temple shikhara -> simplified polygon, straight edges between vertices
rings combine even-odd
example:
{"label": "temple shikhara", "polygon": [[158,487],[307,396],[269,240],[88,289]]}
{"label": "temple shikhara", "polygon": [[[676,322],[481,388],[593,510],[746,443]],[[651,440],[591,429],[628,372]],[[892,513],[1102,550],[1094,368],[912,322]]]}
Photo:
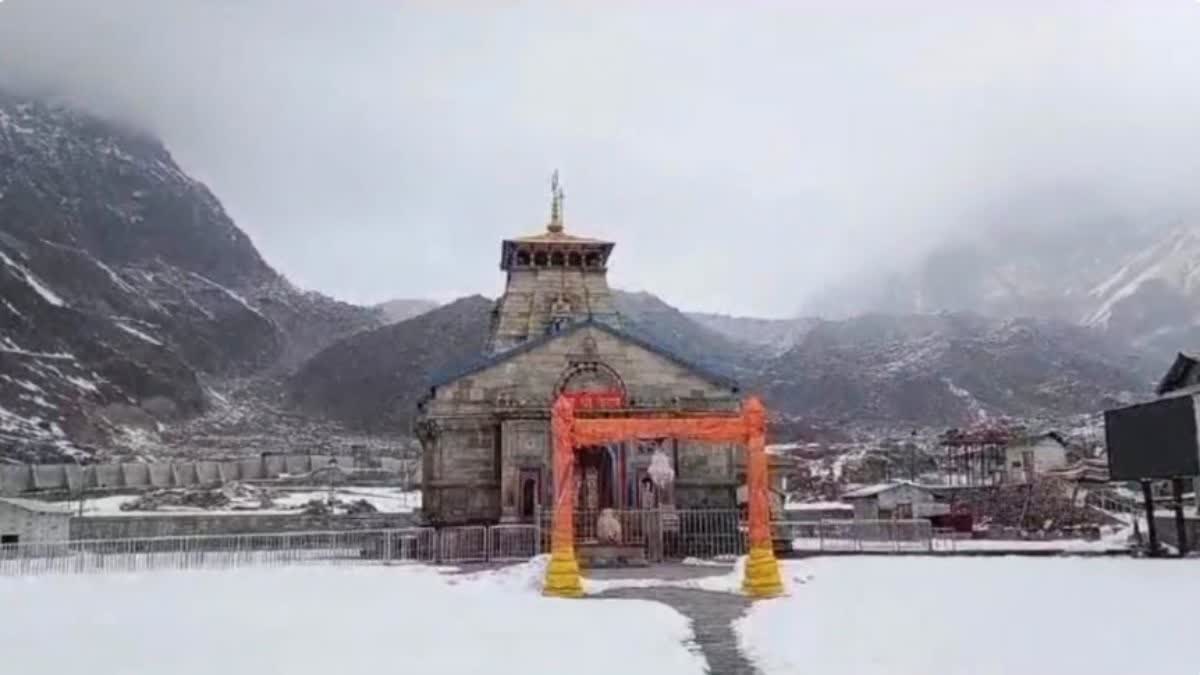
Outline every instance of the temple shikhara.
{"label": "temple shikhara", "polygon": [[[641,415],[738,414],[741,404],[738,385],[726,377],[690,363],[670,351],[634,334],[616,311],[606,275],[615,244],[570,233],[564,223],[563,193],[554,175],[550,219],[543,232],[502,241],[499,267],[506,275],[506,290],[494,307],[486,352],[471,366],[438,379],[421,403],[417,431],[423,446],[423,510],[432,523],[441,524],[532,521],[539,510],[553,504],[551,409],[559,395],[567,395],[581,408],[619,409]],[[577,510],[665,508],[734,508],[744,462],[739,444],[653,436],[578,448],[571,492]],[[675,475],[668,486],[651,479],[651,462],[661,465],[666,461]]]}

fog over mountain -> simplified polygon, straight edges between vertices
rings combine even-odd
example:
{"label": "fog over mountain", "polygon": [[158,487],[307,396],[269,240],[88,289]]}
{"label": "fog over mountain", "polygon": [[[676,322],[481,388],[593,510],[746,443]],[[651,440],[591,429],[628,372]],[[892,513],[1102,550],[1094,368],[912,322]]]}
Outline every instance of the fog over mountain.
{"label": "fog over mountain", "polygon": [[[539,229],[546,217],[546,178],[556,166],[564,171],[568,229],[618,241],[611,274],[614,286],[648,290],[688,310],[757,316],[790,316],[810,310],[833,316],[880,304],[844,287],[891,288],[891,279],[922,269],[939,270],[933,286],[944,288],[977,271],[970,255],[945,254],[962,246],[1055,258],[1072,274],[1111,247],[1119,260],[1126,233],[1196,221],[1200,100],[1194,76],[1200,66],[1200,5],[1192,1],[999,3],[807,3],[599,8],[543,3],[464,9],[369,1],[261,0],[6,0],[0,4],[0,82],[15,90],[62,97],[159,137],[186,172],[209,185],[269,263],[298,285],[365,305],[400,297],[439,300],[501,290],[495,259],[500,238]],[[965,293],[926,306],[973,304],[987,293]],[[911,293],[882,303],[907,312]]]}

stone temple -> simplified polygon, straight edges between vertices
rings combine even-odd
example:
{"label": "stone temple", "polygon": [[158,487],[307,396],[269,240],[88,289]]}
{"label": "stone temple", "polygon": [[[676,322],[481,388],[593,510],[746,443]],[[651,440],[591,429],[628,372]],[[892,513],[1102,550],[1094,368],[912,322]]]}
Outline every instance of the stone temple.
{"label": "stone temple", "polygon": [[[563,221],[563,196],[555,175],[550,222],[542,233],[502,241],[500,267],[507,276],[505,291],[493,310],[486,351],[474,365],[438,378],[421,403],[416,429],[423,446],[423,511],[433,524],[447,524],[531,521],[541,507],[549,508],[553,494],[549,410],[557,395],[586,393],[621,407],[677,413],[739,409],[739,387],[730,379],[688,362],[668,350],[634,334],[616,310],[606,277],[614,243],[566,233]],[[577,508],[584,510],[658,508],[735,508],[742,464],[740,448],[649,438],[605,447],[584,448],[578,456]],[[647,476],[647,469],[654,454],[668,456],[676,475],[673,482],[661,488]]]}

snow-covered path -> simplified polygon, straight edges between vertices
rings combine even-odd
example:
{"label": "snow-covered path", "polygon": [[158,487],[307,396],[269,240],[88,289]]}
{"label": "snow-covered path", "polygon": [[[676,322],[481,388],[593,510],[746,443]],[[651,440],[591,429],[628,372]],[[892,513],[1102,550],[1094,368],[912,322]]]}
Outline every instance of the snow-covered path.
{"label": "snow-covered path", "polygon": [[785,562],[785,577],[805,580],[792,585],[789,597],[757,603],[736,627],[743,650],[766,675],[800,673],[816,675],[983,675],[1052,673],[1192,675],[1200,670],[1193,648],[1196,607],[1200,607],[1200,561],[1088,558],[838,557]]}
{"label": "snow-covered path", "polygon": [[320,567],[0,579],[0,661],[3,672],[39,675],[84,672],[94,675],[261,675],[267,673],[314,675],[404,672],[434,675],[490,673],[605,675],[621,672],[650,672],[660,675],[699,675],[706,665],[693,644],[688,619],[662,603],[628,600],[559,600],[542,597],[529,583],[538,570],[527,565],[472,575],[449,575],[427,568],[370,567],[340,568]]}

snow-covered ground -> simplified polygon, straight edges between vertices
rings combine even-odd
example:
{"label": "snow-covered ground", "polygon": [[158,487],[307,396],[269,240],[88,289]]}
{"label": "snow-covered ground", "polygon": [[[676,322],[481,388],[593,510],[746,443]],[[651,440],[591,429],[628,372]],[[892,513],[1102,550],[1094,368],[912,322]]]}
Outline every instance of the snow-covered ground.
{"label": "snow-covered ground", "polygon": [[207,675],[310,674],[392,672],[465,675],[479,673],[607,675],[620,672],[644,672],[659,675],[696,675],[705,672],[705,661],[693,646],[689,620],[663,604],[628,600],[565,600],[544,598],[536,588],[542,565],[528,564],[494,572],[457,576],[422,567],[300,568],[0,579],[0,656],[4,672],[38,675],[84,672],[94,675],[140,674]]}
{"label": "snow-covered ground", "polygon": [[967,675],[1021,673],[1075,673],[1125,675],[1138,672],[1190,675],[1199,671],[1191,650],[1195,608],[1200,605],[1200,568],[1195,561],[1092,558],[907,558],[843,557],[784,562],[784,577],[792,582],[789,597],[757,603],[736,626],[743,649],[766,674],[809,673],[824,675]]}
{"label": "snow-covered ground", "polygon": [[[205,509],[190,507],[166,507],[153,511],[121,511],[121,505],[137,501],[139,495],[119,495],[85,500],[84,515],[105,516],[131,516],[192,514],[211,515],[255,513],[260,514],[296,514],[311,500],[326,500],[329,496],[329,490],[307,490],[291,492],[280,491],[275,494],[274,507],[262,509],[251,503],[241,504],[237,508]],[[335,489],[334,497],[344,502],[368,501],[381,513],[408,513],[421,507],[421,492],[392,487],[343,487]]]}

